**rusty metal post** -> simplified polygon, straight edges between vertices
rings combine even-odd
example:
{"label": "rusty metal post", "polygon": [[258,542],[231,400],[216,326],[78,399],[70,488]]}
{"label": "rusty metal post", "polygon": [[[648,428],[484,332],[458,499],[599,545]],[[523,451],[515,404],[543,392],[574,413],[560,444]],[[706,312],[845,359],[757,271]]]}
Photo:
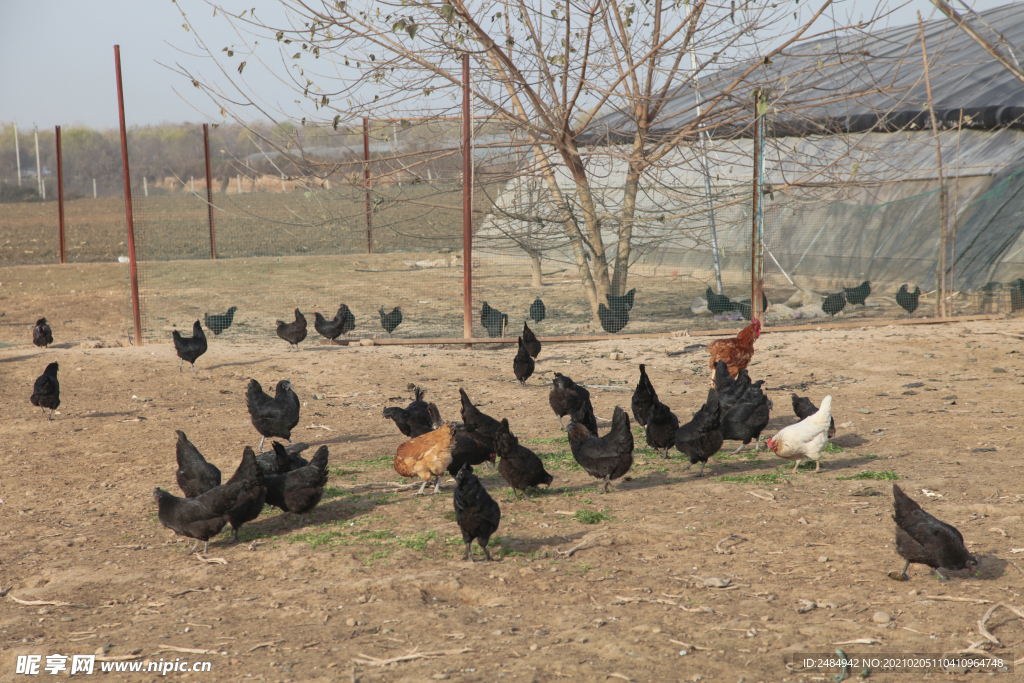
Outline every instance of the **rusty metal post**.
{"label": "rusty metal post", "polygon": [[216,260],[217,256],[215,236],[214,211],[212,200],[212,179],[210,158],[209,135],[209,127],[207,123],[203,123],[203,133],[205,160],[206,186],[208,209],[209,236],[210,246],[210,258]]}
{"label": "rusty metal post", "polygon": [[[464,52],[462,56],[462,85],[463,105],[462,110],[463,188],[463,213],[464,307],[464,338],[473,339],[472,318],[472,198],[473,168],[472,151],[470,147],[471,137],[471,123],[469,54]],[[472,348],[472,344],[466,344],[466,348]]]}
{"label": "rusty metal post", "polygon": [[135,339],[135,344],[141,346],[143,342],[136,253],[135,242],[127,140],[119,45],[114,46],[120,130],[125,200],[125,205],[128,242],[130,281]]}
{"label": "rusty metal post", "polygon": [[66,264],[65,235],[65,217],[64,204],[63,181],[62,155],[61,134],[61,128],[59,125],[55,127],[55,134],[57,165],[58,201],[59,227],[59,255],[61,264]]}
{"label": "rusty metal post", "polygon": [[767,93],[760,88],[753,91],[755,112],[753,136],[754,156],[752,210],[753,218],[752,241],[752,268],[751,299],[752,319],[760,320],[763,315],[763,258],[764,220],[762,187],[764,160],[764,117],[767,110]]}
{"label": "rusty metal post", "polygon": [[369,121],[367,117],[363,117],[363,136],[364,158],[364,177],[365,199],[367,242],[367,253],[372,255],[372,207],[370,191],[370,160],[369,137]]}

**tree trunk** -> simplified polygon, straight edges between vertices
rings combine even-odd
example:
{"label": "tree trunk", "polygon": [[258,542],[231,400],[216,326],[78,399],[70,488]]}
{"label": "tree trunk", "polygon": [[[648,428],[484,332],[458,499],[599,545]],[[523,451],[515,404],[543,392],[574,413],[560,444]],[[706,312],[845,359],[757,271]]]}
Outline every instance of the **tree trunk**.
{"label": "tree trunk", "polygon": [[598,307],[598,297],[594,280],[587,262],[586,249],[579,231],[572,217],[571,210],[559,186],[546,154],[540,145],[534,145],[533,149],[536,156],[545,162],[542,173],[552,197],[551,201],[557,212],[562,218],[563,229],[573,249],[575,259],[583,288],[591,308],[594,322],[599,324]]}
{"label": "tree trunk", "polygon": [[629,262],[631,243],[636,211],[636,202],[640,177],[640,172],[631,161],[626,178],[624,190],[623,204],[620,221],[613,278],[611,282],[611,291],[613,295],[620,296],[626,291],[627,286]]}
{"label": "tree trunk", "polygon": [[542,274],[540,253],[535,250],[527,250],[531,261],[532,281],[532,287],[539,288],[543,286],[542,278]]}
{"label": "tree trunk", "polygon": [[[584,227],[593,263],[591,267],[598,300],[603,300],[610,291],[610,282],[606,252],[601,233],[601,224],[597,214],[596,206],[584,165],[578,151],[573,145],[563,152],[563,157],[575,182],[579,204],[583,214]],[[599,320],[595,311],[595,323]]]}

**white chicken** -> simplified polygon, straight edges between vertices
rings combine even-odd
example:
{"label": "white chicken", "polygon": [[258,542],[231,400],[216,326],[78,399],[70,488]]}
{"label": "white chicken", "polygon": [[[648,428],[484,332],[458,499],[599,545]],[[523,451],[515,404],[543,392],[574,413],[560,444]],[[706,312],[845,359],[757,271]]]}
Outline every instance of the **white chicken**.
{"label": "white chicken", "polygon": [[781,458],[795,462],[793,473],[798,469],[801,460],[806,459],[814,460],[816,464],[815,472],[820,471],[820,459],[825,445],[828,441],[828,432],[831,421],[831,409],[832,397],[829,395],[824,398],[818,411],[798,423],[786,427],[767,440],[767,447],[776,453]]}

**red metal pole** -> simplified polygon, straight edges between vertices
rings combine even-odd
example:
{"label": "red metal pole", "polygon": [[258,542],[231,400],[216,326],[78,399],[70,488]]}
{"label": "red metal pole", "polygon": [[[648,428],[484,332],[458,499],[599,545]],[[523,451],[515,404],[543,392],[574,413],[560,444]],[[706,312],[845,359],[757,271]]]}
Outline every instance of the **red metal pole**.
{"label": "red metal pole", "polygon": [[130,280],[135,338],[136,345],[143,345],[140,301],[139,292],[131,191],[128,152],[120,57],[119,45],[114,45],[121,143],[124,183],[126,220],[128,237]]}
{"label": "red metal pole", "polygon": [[215,236],[214,213],[212,199],[212,182],[209,141],[209,127],[207,123],[203,123],[203,130],[204,147],[205,159],[206,185],[207,196],[210,249],[210,258],[215,260],[217,257]]}
{"label": "red metal pole", "polygon": [[60,264],[66,264],[65,238],[65,222],[62,161],[61,128],[58,124],[55,129],[57,164],[58,196],[59,230],[59,248]]}
{"label": "red metal pole", "polygon": [[363,135],[364,157],[364,177],[366,216],[367,244],[367,253],[372,255],[372,208],[370,192],[370,169],[369,130],[368,117],[363,117]]}
{"label": "red metal pole", "polygon": [[[472,310],[472,203],[473,163],[470,142],[471,125],[470,90],[469,80],[470,74],[468,53],[463,53],[462,59],[463,81],[462,87],[463,103],[462,122],[463,174],[463,245],[464,267],[464,338],[469,339],[473,338],[472,323],[473,319]],[[467,348],[471,348],[472,344],[466,344]]]}

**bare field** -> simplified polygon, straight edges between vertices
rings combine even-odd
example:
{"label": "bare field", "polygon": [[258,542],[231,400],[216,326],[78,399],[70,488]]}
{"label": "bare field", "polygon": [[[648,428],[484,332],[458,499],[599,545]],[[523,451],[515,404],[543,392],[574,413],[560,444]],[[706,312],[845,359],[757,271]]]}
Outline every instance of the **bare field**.
{"label": "bare field", "polygon": [[[1019,355],[1022,321],[764,334],[750,373],[764,380],[775,407],[769,433],[790,422],[789,392],[833,397],[838,433],[820,474],[789,474],[790,464],[764,453],[718,454],[700,479],[676,454],[667,462],[637,442],[635,469],[606,495],[575,464],[546,400],[552,371],[590,384],[597,415],[608,419],[615,405],[628,406],[638,363],[645,362],[662,399],[683,417],[703,402],[708,376],[705,352],[668,358],[692,338],[545,345],[536,374],[525,388],[511,382],[512,348],[306,347],[294,354],[279,340],[251,343],[215,337],[196,374],[180,373],[170,344],[125,348],[80,348],[81,341],[121,342],[126,316],[122,271],[111,266],[4,268],[0,307],[0,365],[8,374],[0,392],[5,414],[1,501],[0,589],[13,588],[0,603],[0,680],[12,680],[17,654],[102,654],[115,661],[209,660],[213,670],[187,680],[382,681],[811,681],[830,677],[786,668],[791,653],[952,653],[983,641],[977,622],[997,602],[1018,606],[1024,566],[1011,551],[1024,546],[1016,444],[1024,367]],[[324,500],[305,528],[272,511],[242,529],[243,544],[230,545],[226,533],[211,543],[210,554],[227,564],[205,564],[184,552],[191,543],[160,526],[151,492],[157,485],[175,492],[174,429],[180,429],[225,473],[233,472],[244,446],[259,443],[243,403],[249,377],[267,386],[290,377],[304,405],[296,441],[330,445],[332,474]],[[480,468],[481,479],[502,506],[502,524],[492,544],[499,563],[464,563],[448,482],[437,497],[397,489],[391,462],[401,436],[380,410],[410,401],[409,383],[425,387],[444,415],[457,419],[461,385],[488,415],[508,417],[516,434],[543,457],[555,483],[528,501],[514,501],[496,471]],[[957,526],[981,561],[980,573],[942,582],[913,566],[909,584],[886,577],[903,563],[894,553],[890,484],[893,477],[933,514]],[[27,402],[34,379],[50,361],[60,361],[63,404],[53,423]],[[1001,644],[991,655],[1020,657],[1024,625],[1002,609],[987,624]],[[41,351],[29,345],[31,323],[42,314],[53,320],[57,348]],[[929,680],[924,676],[872,672],[870,681]],[[368,663],[415,653],[444,653],[378,667]],[[117,680],[154,680],[153,674],[117,674]],[[25,605],[11,600],[65,602],[71,605]],[[974,680],[969,674],[943,674],[942,680]],[[625,352],[626,361],[607,360],[613,348]]]}

